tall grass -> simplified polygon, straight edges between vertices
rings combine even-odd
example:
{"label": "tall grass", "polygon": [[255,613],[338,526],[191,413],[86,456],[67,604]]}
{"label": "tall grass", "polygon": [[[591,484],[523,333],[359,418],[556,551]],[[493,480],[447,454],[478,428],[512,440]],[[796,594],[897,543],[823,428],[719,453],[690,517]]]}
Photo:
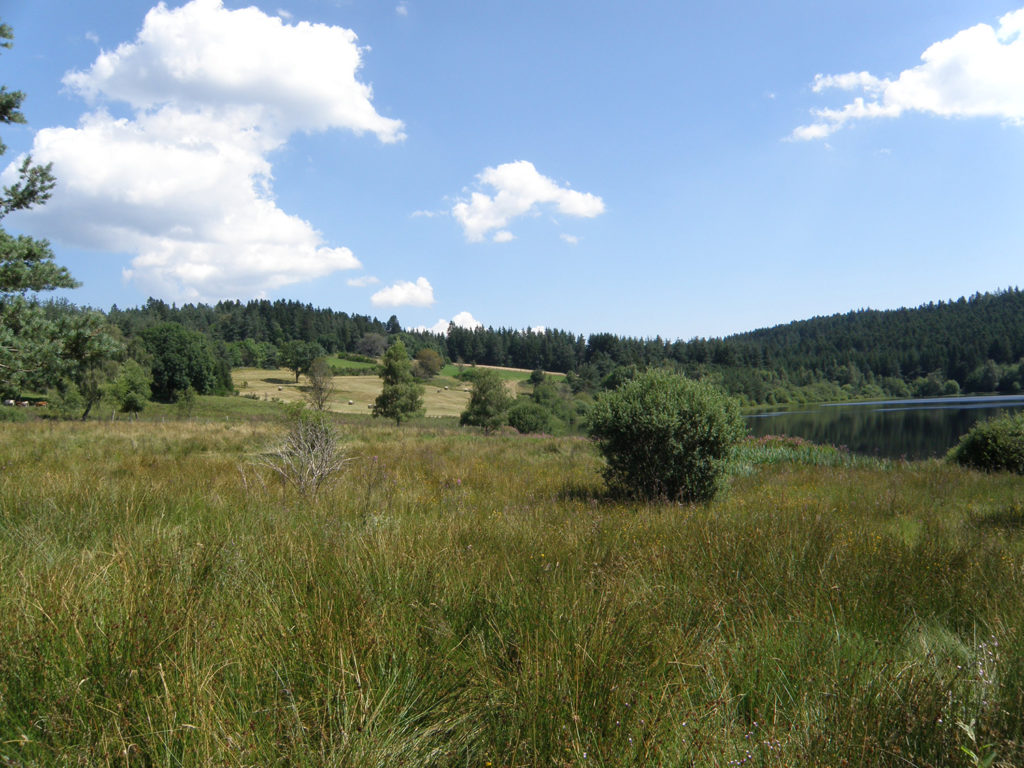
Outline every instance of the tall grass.
{"label": "tall grass", "polygon": [[6,424],[0,438],[0,765],[454,766],[843,765],[968,765],[963,747],[996,752],[997,765],[1024,763],[1024,549],[1019,522],[1023,493],[1016,478],[978,474],[936,462],[878,466],[750,459],[725,496],[708,506],[622,504],[604,498],[598,456],[585,440],[472,435],[435,422],[402,429],[362,420],[343,424],[347,454],[358,457],[339,481],[310,502],[274,480],[252,458],[280,438],[283,426],[272,421]]}

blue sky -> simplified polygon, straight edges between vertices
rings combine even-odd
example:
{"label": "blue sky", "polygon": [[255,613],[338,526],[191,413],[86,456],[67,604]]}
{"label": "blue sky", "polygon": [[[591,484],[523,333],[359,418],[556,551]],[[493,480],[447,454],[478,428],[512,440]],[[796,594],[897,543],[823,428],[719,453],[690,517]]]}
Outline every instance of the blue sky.
{"label": "blue sky", "polygon": [[28,125],[3,127],[5,184],[21,152],[52,163],[60,186],[48,206],[6,218],[5,228],[51,239],[59,260],[84,284],[67,297],[100,308],[139,305],[152,295],[171,302],[286,298],[430,328],[458,323],[683,338],[721,335],[859,308],[893,308],[1024,284],[1024,6],[992,0],[683,2],[368,0],[197,0],[156,4],[129,0],[4,0],[0,18],[15,29],[15,46],[0,55],[0,83],[25,91]]}

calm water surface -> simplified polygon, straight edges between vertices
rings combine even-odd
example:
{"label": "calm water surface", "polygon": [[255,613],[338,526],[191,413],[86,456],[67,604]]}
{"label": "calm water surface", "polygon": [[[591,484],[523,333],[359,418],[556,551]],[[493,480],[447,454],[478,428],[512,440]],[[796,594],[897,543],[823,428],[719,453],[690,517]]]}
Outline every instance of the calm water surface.
{"label": "calm water surface", "polygon": [[798,410],[765,411],[748,414],[746,418],[752,435],[779,434],[802,437],[815,442],[845,446],[855,452],[891,458],[917,459],[944,455],[974,423],[980,420],[1024,408],[1024,395],[911,399],[815,405]]}

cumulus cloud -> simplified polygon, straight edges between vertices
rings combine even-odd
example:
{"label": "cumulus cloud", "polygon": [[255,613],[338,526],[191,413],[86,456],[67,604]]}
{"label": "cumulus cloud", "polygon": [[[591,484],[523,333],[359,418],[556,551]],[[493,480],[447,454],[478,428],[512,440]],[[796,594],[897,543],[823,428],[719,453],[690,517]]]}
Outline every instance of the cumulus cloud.
{"label": "cumulus cloud", "polygon": [[371,303],[375,306],[388,307],[409,306],[426,307],[431,306],[434,302],[433,288],[427,279],[421,276],[415,282],[401,281],[378,291],[371,296]]}
{"label": "cumulus cloud", "polygon": [[449,321],[441,318],[433,325],[428,327],[423,325],[412,327],[410,330],[414,332],[429,332],[434,334],[445,335],[449,326]]}
{"label": "cumulus cloud", "polygon": [[[100,54],[87,70],[68,72],[63,81],[67,88],[96,106],[73,127],[48,128],[37,132],[32,152],[38,162],[52,162],[60,183],[49,205],[20,215],[19,225],[78,246],[134,255],[125,276],[155,295],[192,300],[256,297],[289,284],[361,266],[349,248],[329,246],[311,223],[279,209],[273,199],[270,152],[281,147],[293,132],[341,129],[373,134],[385,144],[404,139],[402,122],[378,115],[373,106],[371,88],[357,79],[363,53],[352,30],[303,22],[292,25],[253,8],[226,10],[220,0],[194,0],[175,10],[160,4],[149,11],[136,40]],[[127,103],[132,117],[113,117],[104,104]],[[4,180],[13,177],[14,162],[3,173]]]}
{"label": "cumulus cloud", "polygon": [[451,324],[461,328],[472,330],[478,328],[482,328],[483,324],[477,320],[467,311],[462,311],[454,316],[451,321],[441,318],[436,323],[431,326],[417,326],[411,330],[423,332],[426,331],[437,334],[446,334]]}
{"label": "cumulus cloud", "polygon": [[374,276],[367,275],[356,278],[347,279],[347,285],[353,287],[366,287],[380,282],[379,278]]}
{"label": "cumulus cloud", "polygon": [[469,200],[461,200],[454,205],[451,212],[463,227],[466,239],[471,242],[481,242],[494,230],[494,242],[506,242],[514,237],[507,229],[510,221],[520,216],[536,213],[541,206],[549,206],[559,213],[575,217],[592,218],[604,213],[604,204],[601,198],[592,194],[578,192],[566,186],[560,186],[553,180],[540,174],[531,162],[517,161],[485,169],[477,178],[479,185],[489,187],[494,190],[493,196],[477,191],[471,193]]}
{"label": "cumulus cloud", "polygon": [[879,78],[867,72],[854,72],[836,75],[817,75],[812,87],[815,93],[836,89],[860,94],[842,107],[812,110],[816,121],[795,129],[789,137],[794,140],[812,140],[826,138],[852,121],[883,117],[897,118],[905,112],[914,111],[945,117],[996,117],[1018,124],[1024,123],[1024,28],[1024,8],[1001,16],[997,29],[986,24],[979,24],[933,44],[921,56],[922,64],[904,71],[895,79]]}
{"label": "cumulus cloud", "polygon": [[470,330],[483,327],[483,324],[475,318],[467,311],[463,311],[452,317],[452,322],[458,327]]}

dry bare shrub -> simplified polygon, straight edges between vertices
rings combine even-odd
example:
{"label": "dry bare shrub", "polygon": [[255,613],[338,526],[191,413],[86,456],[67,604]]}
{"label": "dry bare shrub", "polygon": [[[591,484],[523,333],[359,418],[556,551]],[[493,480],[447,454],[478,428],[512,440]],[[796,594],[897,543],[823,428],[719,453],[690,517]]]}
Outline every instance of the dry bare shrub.
{"label": "dry bare shrub", "polygon": [[340,448],[336,430],[323,413],[304,410],[294,410],[291,417],[291,426],[282,444],[278,447],[259,456],[256,461],[258,465],[268,468],[280,477],[283,484],[292,485],[304,497],[313,498],[322,487],[330,483],[352,460]]}

